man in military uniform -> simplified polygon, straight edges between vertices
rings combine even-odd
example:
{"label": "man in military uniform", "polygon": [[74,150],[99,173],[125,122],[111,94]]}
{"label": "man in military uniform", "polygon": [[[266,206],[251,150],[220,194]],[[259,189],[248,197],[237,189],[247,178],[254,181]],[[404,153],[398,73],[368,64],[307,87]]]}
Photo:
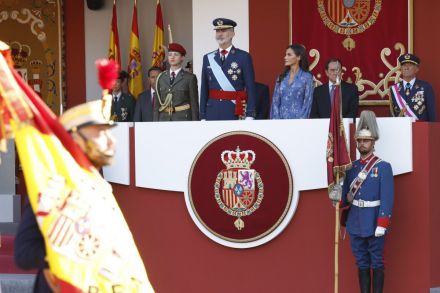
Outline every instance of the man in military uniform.
{"label": "man in military uniform", "polygon": [[394,85],[390,89],[390,108],[393,116],[401,116],[414,118],[415,120],[436,122],[436,116],[435,95],[432,87],[428,82],[421,80],[415,78],[419,70],[420,58],[410,53],[399,56],[399,60],[401,71],[402,81]]}
{"label": "man in military uniform", "polygon": [[126,81],[128,76],[128,72],[121,70],[113,88],[112,95],[113,97],[111,111],[111,118],[113,121],[124,122],[133,122],[133,116],[135,101],[133,97],[128,93],[123,93],[123,86]]}
{"label": "man in military uniform", "polygon": [[184,70],[182,66],[186,52],[185,48],[181,45],[177,43],[170,43],[168,47],[168,62],[170,65],[170,69],[161,73],[157,78],[156,85],[156,99],[154,105],[153,121],[186,121],[199,120],[199,111],[198,94],[197,77],[193,74]]}
{"label": "man in military uniform", "polygon": [[220,48],[205,55],[203,59],[201,88],[200,109],[200,115],[202,120],[223,120],[248,119],[254,119],[255,113],[256,93],[254,71],[251,57],[249,53],[234,47],[232,44],[232,40],[235,34],[234,29],[237,24],[233,20],[222,18],[218,18],[213,21],[214,28],[216,32],[216,39]]}
{"label": "man in military uniform", "polygon": [[363,111],[355,135],[358,150],[361,156],[359,160],[354,161],[351,169],[347,172],[343,185],[341,206],[349,211],[345,224],[350,237],[352,251],[355,257],[358,268],[359,281],[361,293],[369,293],[371,285],[370,269],[373,269],[373,293],[382,293],[384,281],[384,239],[390,220],[392,211],[394,194],[393,172],[390,164],[374,155],[374,142],[380,138],[375,115],[370,111]]}
{"label": "man in military uniform", "polygon": [[[115,153],[115,140],[110,132],[110,128],[114,125],[112,121],[105,119],[102,113],[102,101],[98,100],[79,105],[68,110],[60,117],[60,121],[66,130],[70,132],[74,140],[96,168],[111,164]],[[38,271],[35,281],[34,292],[40,293],[61,292],[51,272],[45,259],[46,253],[44,239],[39,229],[35,216],[29,203],[26,203],[24,207],[21,221],[16,235],[14,251],[15,260],[18,266],[23,269],[37,269]]]}

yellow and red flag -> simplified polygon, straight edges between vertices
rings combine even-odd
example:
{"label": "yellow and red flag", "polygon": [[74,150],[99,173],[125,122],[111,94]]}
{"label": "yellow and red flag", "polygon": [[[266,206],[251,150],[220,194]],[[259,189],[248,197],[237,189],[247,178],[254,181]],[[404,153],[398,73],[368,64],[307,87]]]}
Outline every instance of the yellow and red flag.
{"label": "yellow and red flag", "polygon": [[162,13],[160,1],[161,0],[157,0],[156,13],[156,20],[154,40],[152,54],[152,66],[161,67],[162,69],[164,62],[165,52],[163,44],[164,34],[163,18]]}
{"label": "yellow and red flag", "polygon": [[143,91],[142,74],[141,57],[140,53],[139,40],[138,26],[137,17],[137,9],[136,0],[135,0],[134,4],[132,22],[132,29],[130,37],[130,44],[129,57],[128,68],[129,78],[128,87],[129,91],[136,99],[138,95]]}
{"label": "yellow and red flag", "polygon": [[117,19],[116,4],[116,0],[114,0],[113,3],[113,8],[111,26],[109,45],[108,59],[113,60],[119,65],[119,68],[121,65],[120,50],[119,39],[118,28]]}
{"label": "yellow and red flag", "polygon": [[0,139],[15,138],[18,155],[23,169],[28,196],[42,235],[45,241],[46,257],[51,271],[57,281],[62,292],[154,292],[148,280],[145,269],[129,229],[113,195],[111,186],[100,175],[63,127],[53,113],[12,67],[7,45],[0,41],[0,125],[3,135]]}

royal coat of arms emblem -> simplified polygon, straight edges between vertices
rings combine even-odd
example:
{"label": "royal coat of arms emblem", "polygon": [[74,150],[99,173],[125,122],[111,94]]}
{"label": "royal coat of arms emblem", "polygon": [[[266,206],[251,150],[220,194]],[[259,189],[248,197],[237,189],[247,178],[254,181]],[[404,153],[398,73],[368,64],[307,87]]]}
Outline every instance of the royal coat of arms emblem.
{"label": "royal coat of arms emblem", "polygon": [[237,218],[234,223],[235,227],[241,231],[245,226],[242,218],[251,214],[259,208],[262,202],[264,195],[264,185],[261,177],[259,173],[250,167],[256,158],[255,152],[251,150],[241,151],[238,146],[235,151],[226,150],[221,153],[221,160],[227,168],[221,170],[218,174],[214,185],[215,193],[215,198],[220,208],[229,215]]}
{"label": "royal coat of arms emblem", "polygon": [[188,177],[188,190],[184,197],[190,216],[201,231],[212,240],[222,245],[237,248],[248,248],[264,244],[274,238],[286,227],[293,215],[299,198],[293,187],[293,179],[288,162],[276,145],[264,137],[255,133],[243,131],[235,131],[222,134],[207,142],[194,159]]}
{"label": "royal coat of arms emblem", "polygon": [[356,46],[356,42],[351,36],[362,33],[372,26],[376,21],[382,8],[382,0],[318,0],[318,10],[322,20],[329,29],[338,34],[346,35],[347,37],[342,43],[343,47],[348,51],[353,50]]}

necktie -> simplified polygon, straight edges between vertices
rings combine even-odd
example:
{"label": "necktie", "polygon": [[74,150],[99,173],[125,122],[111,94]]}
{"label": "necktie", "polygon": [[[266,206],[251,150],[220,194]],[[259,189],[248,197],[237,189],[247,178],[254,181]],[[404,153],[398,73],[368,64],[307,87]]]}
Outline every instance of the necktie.
{"label": "necktie", "polygon": [[405,95],[408,96],[410,95],[411,85],[410,83],[406,83],[405,90]]}
{"label": "necktie", "polygon": [[173,72],[175,71],[171,72],[170,84],[173,84],[174,81],[176,76],[175,72]]}
{"label": "necktie", "polygon": [[335,84],[331,85],[330,96],[331,105],[333,103],[335,90],[335,85],[333,85]]}
{"label": "necktie", "polygon": [[224,49],[220,51],[221,55],[221,59],[222,63],[225,61],[226,55],[228,52],[228,51]]}

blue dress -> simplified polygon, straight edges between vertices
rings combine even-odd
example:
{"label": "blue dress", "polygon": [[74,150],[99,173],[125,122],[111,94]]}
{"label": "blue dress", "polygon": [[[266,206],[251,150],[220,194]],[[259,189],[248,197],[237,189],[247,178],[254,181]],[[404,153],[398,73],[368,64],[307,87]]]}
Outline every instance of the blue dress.
{"label": "blue dress", "polygon": [[271,119],[294,119],[309,118],[313,99],[313,78],[312,74],[301,69],[300,68],[291,85],[288,84],[290,72],[284,77],[282,81],[276,83],[275,89],[272,101],[271,112]]}

